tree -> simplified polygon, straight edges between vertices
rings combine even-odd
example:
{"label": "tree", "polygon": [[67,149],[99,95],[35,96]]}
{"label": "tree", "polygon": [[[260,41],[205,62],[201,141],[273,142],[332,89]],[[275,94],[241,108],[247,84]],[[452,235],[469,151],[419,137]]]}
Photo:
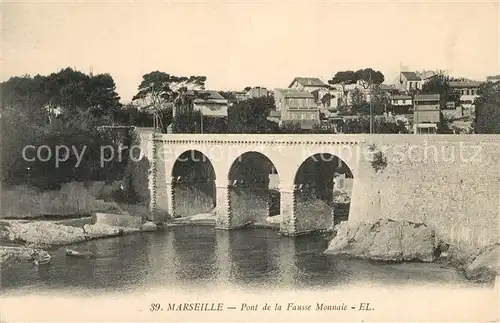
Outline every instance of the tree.
{"label": "tree", "polygon": [[321,101],[320,99],[322,105],[325,106],[329,107],[330,106],[331,98],[332,100],[332,95],[329,93],[327,93],[321,97]]}
{"label": "tree", "polygon": [[227,100],[228,100],[229,103],[235,103],[237,101],[236,97],[234,93],[230,91],[219,91],[218,93]]}
{"label": "tree", "polygon": [[309,132],[306,130],[302,129],[302,127],[300,123],[291,121],[286,121],[288,122],[284,122],[280,128],[280,133],[285,134],[303,134]]}
{"label": "tree", "polygon": [[335,74],[332,79],[327,82],[330,84],[338,84],[342,86],[342,89],[345,101],[344,104],[347,105],[347,93],[345,87],[348,85],[355,84],[357,81],[357,76],[355,72],[350,70],[345,70],[347,71],[340,71]]}
{"label": "tree", "polygon": [[203,90],[206,80],[205,76],[178,77],[164,72],[154,71],[144,75],[141,83],[138,88],[138,93],[134,96],[132,100],[143,99],[150,103],[151,105],[160,106],[168,102],[179,103],[186,97],[182,96],[189,90]]}
{"label": "tree", "polygon": [[66,68],[56,73],[51,74],[45,78],[44,92],[48,100],[46,108],[50,111],[59,110],[63,119],[71,118],[77,113],[89,111],[94,118],[100,119],[100,123],[107,124],[111,122],[121,105],[119,101],[121,99],[116,92],[116,85],[111,75],[108,74],[88,75],[70,68]]}
{"label": "tree", "polygon": [[360,117],[362,118],[350,119],[345,120],[341,126],[342,130],[342,133],[368,133],[369,131],[369,120],[365,117]]}
{"label": "tree", "polygon": [[373,112],[376,115],[380,115],[384,113],[385,111],[391,107],[390,98],[388,94],[384,91],[381,89],[379,84],[377,84],[374,88],[372,92],[372,96]]}
{"label": "tree", "polygon": [[128,104],[117,111],[115,119],[116,124],[121,125],[131,126],[148,127],[152,127],[153,125],[151,114],[145,111],[141,111],[131,104]]}
{"label": "tree", "polygon": [[15,109],[20,113],[24,113],[30,122],[43,122],[51,117],[51,111],[59,110],[63,118],[72,118],[76,114],[89,111],[93,117],[100,118],[114,115],[120,106],[119,97],[115,90],[116,86],[112,77],[108,74],[101,74],[94,76],[90,76],[70,68],[66,68],[56,73],[45,76],[37,75],[33,78],[29,76],[11,78],[7,81],[1,84],[2,94],[2,109]]}
{"label": "tree", "polygon": [[86,94],[88,106],[91,113],[96,116],[115,116],[121,106],[120,102],[120,98],[116,92],[116,85],[110,74],[100,74],[99,75],[93,76],[89,78],[87,83]]}
{"label": "tree", "polygon": [[46,78],[42,76],[38,75],[33,78],[27,75],[22,77],[12,77],[7,81],[0,84],[1,93],[0,97],[1,101],[1,108],[5,114],[5,110],[11,110],[23,115],[28,123],[44,124],[48,119],[48,110],[45,108],[48,102],[48,98],[45,92],[45,86]]}
{"label": "tree", "polygon": [[391,134],[408,133],[408,130],[405,125],[401,120],[389,121],[384,120],[376,119],[376,121],[374,124],[374,132],[377,133]]}
{"label": "tree", "polygon": [[[1,158],[4,183],[30,183],[43,188],[50,188],[61,183],[73,180],[83,180],[94,174],[99,178],[104,178],[98,173],[103,170],[94,164],[99,161],[100,147],[115,144],[111,136],[103,133],[98,129],[119,105],[119,98],[115,91],[115,83],[110,75],[89,76],[68,68],[46,76],[34,76],[14,77],[1,84],[2,95],[1,120]],[[86,145],[85,160],[75,169],[75,160],[67,160],[56,167],[52,160],[45,162],[38,160],[30,162],[23,158],[22,151],[27,145],[46,145],[54,150],[56,146],[74,147],[80,149]],[[57,116],[51,116],[51,111],[57,110],[61,113]]]}
{"label": "tree", "polygon": [[373,85],[379,85],[383,83],[385,79],[384,75],[379,71],[376,71],[371,68],[364,68],[366,69],[361,69],[355,72],[355,77],[358,82],[366,89],[370,88]]}
{"label": "tree", "polygon": [[88,89],[88,82],[89,76],[83,73],[70,68],[66,68],[56,73],[53,73],[47,76],[45,90],[49,99],[49,107],[52,109],[60,109],[62,116],[66,116],[70,117],[74,114],[80,112],[88,107],[88,102],[86,92]]}
{"label": "tree", "polygon": [[[408,132],[404,123],[399,120],[389,121],[382,119],[375,119],[373,127],[374,133],[384,133],[388,134],[390,133],[395,134]],[[363,116],[356,119],[351,119],[345,120],[341,127],[343,133],[369,133],[370,129],[370,122],[368,116]]]}
{"label": "tree", "polygon": [[228,111],[228,123],[229,131],[233,133],[265,133],[269,129],[273,128],[268,119],[270,111],[275,109],[274,97],[260,97],[258,98],[253,98],[234,104]]}
{"label": "tree", "polygon": [[500,82],[487,82],[482,84],[481,84],[478,90],[479,97],[475,101],[475,112],[476,116],[474,122],[474,129],[476,133],[491,134],[500,134]]}
{"label": "tree", "polygon": [[440,120],[437,126],[436,133],[441,134],[453,134],[452,123],[450,119],[446,118],[442,111],[440,114],[439,118]]}
{"label": "tree", "polygon": [[[143,100],[145,104],[145,108],[152,110],[156,121],[166,118],[165,114],[169,116],[173,114],[172,109],[178,109],[189,110],[189,106],[195,98],[199,96],[199,91],[204,89],[206,78],[205,76],[198,76],[182,77],[174,76],[164,72],[154,71],[147,74],[143,75],[143,79],[138,88],[138,93],[134,96],[132,100]],[[163,114],[163,118],[159,115],[161,110],[164,110]],[[163,125],[164,129],[168,124]],[[155,127],[158,126],[155,122]]]}
{"label": "tree", "polygon": [[460,93],[450,87],[450,77],[444,74],[438,74],[434,76],[422,86],[421,94],[440,94],[440,103],[441,109],[445,109],[447,102],[453,102],[457,106],[460,102]]}
{"label": "tree", "polygon": [[356,114],[365,114],[369,113],[369,107],[364,94],[360,89],[356,88],[351,93],[351,97],[352,111]]}

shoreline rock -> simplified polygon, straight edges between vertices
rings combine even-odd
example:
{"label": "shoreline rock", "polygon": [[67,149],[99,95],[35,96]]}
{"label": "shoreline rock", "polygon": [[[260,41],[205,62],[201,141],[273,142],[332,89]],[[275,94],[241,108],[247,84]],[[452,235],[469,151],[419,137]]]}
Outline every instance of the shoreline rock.
{"label": "shoreline rock", "polygon": [[422,223],[415,223],[407,221],[396,221],[385,219],[381,219],[374,223],[361,223],[354,227],[349,227],[348,222],[343,222],[336,226],[336,235],[331,239],[324,253],[330,255],[340,255],[355,258],[398,263],[411,261],[446,263],[462,271],[467,279],[480,283],[494,282],[500,276],[500,243],[488,246],[479,250],[451,245],[436,239],[434,230]]}
{"label": "shoreline rock", "polygon": [[122,236],[130,233],[137,232],[140,230],[135,228],[121,227],[102,224],[95,224],[91,225],[87,224],[82,227],[86,240],[92,240],[102,238]]}
{"label": "shoreline rock", "polygon": [[26,247],[4,246],[0,246],[0,263],[2,266],[7,265],[18,263],[24,261],[32,261],[36,258],[41,257],[48,254],[48,252],[41,249],[38,249]]}
{"label": "shoreline rock", "polygon": [[468,262],[464,267],[465,276],[469,279],[480,282],[487,282],[495,280],[496,276],[500,276],[500,243],[496,243],[498,244],[488,246],[484,248],[475,256],[470,258]]}
{"label": "shoreline rock", "polygon": [[127,211],[123,214],[111,213],[106,213],[98,212],[92,215],[92,223],[102,225],[117,227],[123,227],[134,228],[139,229],[141,226],[143,221],[141,217],[129,215]]}
{"label": "shoreline rock", "polygon": [[143,223],[140,229],[141,231],[145,232],[149,232],[156,231],[157,229],[157,225],[154,223],[150,221]]}
{"label": "shoreline rock", "polygon": [[406,261],[434,262],[436,251],[435,235],[434,231],[422,223],[415,223],[407,221],[402,222],[385,219],[382,219],[374,223],[361,223],[356,227],[350,227],[347,222],[341,222],[337,227],[336,236],[331,240],[325,253],[335,255],[344,255],[357,258],[381,261],[401,262]]}
{"label": "shoreline rock", "polygon": [[0,225],[1,235],[5,237],[10,241],[25,244],[29,247],[36,248],[44,248],[67,245],[95,239],[120,236],[131,233],[140,231],[136,228],[119,227],[102,224],[86,224],[82,227],[77,227],[59,224],[47,221],[31,221],[27,222],[21,221],[11,221],[1,220]]}

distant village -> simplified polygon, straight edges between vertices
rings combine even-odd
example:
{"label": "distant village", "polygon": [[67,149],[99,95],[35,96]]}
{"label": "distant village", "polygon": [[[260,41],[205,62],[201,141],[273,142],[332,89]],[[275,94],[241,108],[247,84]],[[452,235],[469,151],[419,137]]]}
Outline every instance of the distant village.
{"label": "distant village", "polygon": [[[495,82],[500,81],[500,75],[487,77],[485,81],[480,81],[461,78],[447,77],[449,90],[458,93],[460,99],[443,103],[439,93],[421,93],[422,89],[435,78],[443,75],[443,71],[401,71],[394,81],[368,84],[362,80],[352,82],[336,83],[334,78],[326,82],[320,78],[309,76],[296,77],[281,88],[269,89],[258,86],[248,87],[240,91],[224,91],[202,90],[204,96],[195,100],[192,108],[206,117],[221,118],[228,118],[228,110],[235,105],[250,99],[272,97],[275,105],[267,118],[281,126],[287,123],[299,124],[302,130],[309,130],[318,127],[328,128],[334,133],[342,133],[340,123],[369,116],[376,120],[383,120],[387,122],[396,122],[404,124],[407,132],[432,134],[437,133],[438,126],[444,117],[455,133],[470,133],[475,113],[474,101],[478,96],[478,89],[483,82],[488,81]],[[360,105],[365,105],[369,112],[361,114],[354,108]],[[132,104],[140,109],[145,104],[137,99]],[[377,100],[377,110],[370,106]]]}

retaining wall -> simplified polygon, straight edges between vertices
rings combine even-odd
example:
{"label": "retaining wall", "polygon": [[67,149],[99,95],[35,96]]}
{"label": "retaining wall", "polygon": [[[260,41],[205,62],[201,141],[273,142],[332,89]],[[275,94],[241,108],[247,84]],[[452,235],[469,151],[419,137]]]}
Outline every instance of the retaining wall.
{"label": "retaining wall", "polygon": [[376,173],[370,161],[363,161],[360,166],[354,189],[350,220],[374,221],[378,218],[387,218],[423,222],[435,228],[439,236],[452,243],[479,247],[498,242],[499,238],[500,184],[500,135],[373,135],[367,137],[366,146],[375,145],[377,151],[381,151],[388,164],[380,171]]}

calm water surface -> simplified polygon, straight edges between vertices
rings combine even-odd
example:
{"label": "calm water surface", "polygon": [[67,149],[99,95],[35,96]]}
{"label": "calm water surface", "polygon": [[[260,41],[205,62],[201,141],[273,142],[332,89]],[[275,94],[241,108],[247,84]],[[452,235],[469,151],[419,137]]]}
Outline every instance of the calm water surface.
{"label": "calm water surface", "polygon": [[376,264],[365,261],[344,259],[323,255],[328,243],[317,236],[306,236],[293,239],[280,236],[277,232],[264,229],[253,229],[233,231],[219,231],[212,227],[177,227],[168,230],[93,241],[70,247],[77,250],[94,252],[98,256],[93,259],[81,259],[64,256],[64,248],[50,251],[53,256],[51,264],[37,269],[34,265],[27,263],[2,268],[1,287],[3,293],[48,292],[58,290],[89,292],[146,290],[154,288],[181,288],[221,286],[266,290],[308,288],[325,288],[332,289],[344,285],[416,285],[441,283],[462,286],[473,286],[456,269],[433,264]]}

